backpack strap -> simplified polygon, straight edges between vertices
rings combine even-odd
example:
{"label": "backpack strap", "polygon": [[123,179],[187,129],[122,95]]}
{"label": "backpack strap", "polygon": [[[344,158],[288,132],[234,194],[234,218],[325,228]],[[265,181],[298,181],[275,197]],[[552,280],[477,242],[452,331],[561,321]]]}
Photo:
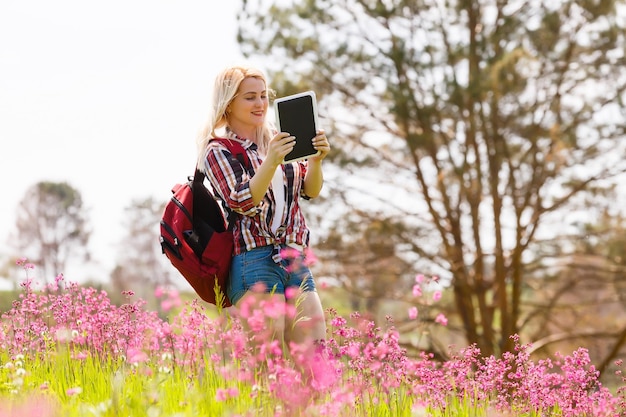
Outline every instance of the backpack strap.
{"label": "backpack strap", "polygon": [[[210,140],[213,141],[217,141],[226,147],[235,158],[240,162],[244,169],[249,173],[252,166],[246,151],[241,143],[237,141],[226,138],[217,137]],[[204,181],[205,175],[197,166],[193,181],[196,184],[196,177],[201,184]],[[237,214],[231,210],[227,210],[229,211],[227,220],[229,229],[231,229]]]}
{"label": "backpack strap", "polygon": [[251,167],[250,161],[246,151],[241,143],[227,138],[215,138],[211,140],[218,141],[228,149],[242,165],[247,172]]}
{"label": "backpack strap", "polygon": [[[218,141],[228,149],[242,165],[246,171],[249,171],[251,167],[250,161],[245,149],[243,148],[242,144],[237,141],[234,141],[227,138],[213,138],[212,141]],[[201,183],[205,180],[205,174],[196,165],[196,169],[194,174],[193,181]]]}

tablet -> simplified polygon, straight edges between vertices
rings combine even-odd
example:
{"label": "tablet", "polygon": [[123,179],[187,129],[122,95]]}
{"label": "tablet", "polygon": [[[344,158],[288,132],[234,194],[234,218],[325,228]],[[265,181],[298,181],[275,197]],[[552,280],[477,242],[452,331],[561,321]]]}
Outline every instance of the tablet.
{"label": "tablet", "polygon": [[280,132],[286,132],[295,137],[296,143],[294,149],[284,158],[284,162],[292,162],[319,155],[320,152],[314,149],[312,140],[316,135],[318,128],[318,120],[316,98],[314,91],[307,91],[300,93],[275,99],[274,106],[277,127]]}

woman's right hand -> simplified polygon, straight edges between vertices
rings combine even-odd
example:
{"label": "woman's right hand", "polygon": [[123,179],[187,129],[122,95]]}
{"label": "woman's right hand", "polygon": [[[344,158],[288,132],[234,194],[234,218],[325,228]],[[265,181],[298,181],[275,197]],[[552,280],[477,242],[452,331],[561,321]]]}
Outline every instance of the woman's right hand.
{"label": "woman's right hand", "polygon": [[260,203],[267,192],[273,177],[279,165],[283,163],[285,156],[295,147],[295,137],[285,132],[280,132],[273,137],[269,142],[266,155],[259,169],[250,180],[250,191],[252,195],[253,204],[256,206]]}
{"label": "woman's right hand", "polygon": [[283,163],[285,156],[290,153],[293,149],[295,145],[295,137],[285,132],[279,132],[269,141],[266,159],[269,163],[276,167]]}

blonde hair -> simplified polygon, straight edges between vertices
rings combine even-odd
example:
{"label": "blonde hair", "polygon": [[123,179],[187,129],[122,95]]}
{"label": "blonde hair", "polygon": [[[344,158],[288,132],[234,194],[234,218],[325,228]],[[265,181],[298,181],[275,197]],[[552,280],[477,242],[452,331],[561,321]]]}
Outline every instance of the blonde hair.
{"label": "blonde hair", "polygon": [[[268,86],[267,80],[263,72],[258,69],[247,66],[232,66],[226,68],[219,73],[215,79],[211,106],[207,122],[197,139],[198,155],[198,167],[203,170],[205,166],[204,161],[206,157],[207,147],[210,140],[218,136],[217,131],[221,129],[228,129],[228,121],[227,108],[235,97],[242,81],[248,78],[257,78],[264,82],[269,95],[271,91]],[[271,137],[272,128],[266,118],[264,125],[258,128],[256,133],[257,139],[257,145],[261,153],[265,153],[269,141]]]}

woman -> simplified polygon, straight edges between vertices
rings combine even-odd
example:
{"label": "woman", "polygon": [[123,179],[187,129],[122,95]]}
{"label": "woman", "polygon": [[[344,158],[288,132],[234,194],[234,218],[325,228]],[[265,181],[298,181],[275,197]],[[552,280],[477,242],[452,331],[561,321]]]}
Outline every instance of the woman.
{"label": "woman", "polygon": [[[331,149],[323,130],[311,140],[319,155],[306,161],[283,164],[283,158],[294,148],[294,138],[287,132],[277,132],[267,120],[270,93],[264,73],[251,67],[235,66],[224,69],[216,78],[209,121],[199,138],[199,166],[203,168],[214,190],[228,210],[237,213],[233,231],[235,243],[229,283],[226,292],[234,306],[248,308],[251,302],[257,305],[275,305],[278,300],[285,309],[281,315],[270,322],[272,335],[289,343],[316,343],[324,340],[326,330],[323,310],[305,256],[309,240],[309,232],[300,205],[300,198],[307,199],[318,196],[323,185],[322,162]],[[210,141],[216,137],[224,137],[242,144],[250,161],[250,167],[244,167],[219,141]],[[284,313],[297,307],[296,315]],[[283,254],[295,252],[296,256]]]}

